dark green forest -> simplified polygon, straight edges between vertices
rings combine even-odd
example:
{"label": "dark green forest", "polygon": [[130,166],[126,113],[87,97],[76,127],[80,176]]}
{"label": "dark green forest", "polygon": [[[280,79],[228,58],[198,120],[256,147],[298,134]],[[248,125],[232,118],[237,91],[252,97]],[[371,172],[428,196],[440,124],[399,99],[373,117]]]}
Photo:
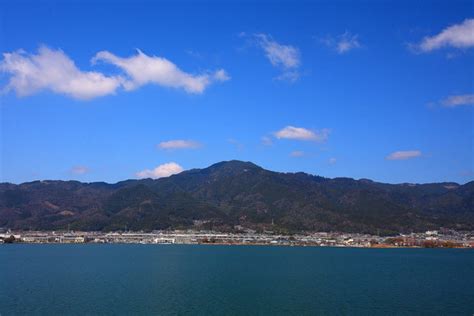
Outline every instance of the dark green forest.
{"label": "dark green forest", "polygon": [[18,185],[7,183],[0,184],[0,227],[27,230],[63,230],[68,229],[93,231],[180,229],[191,228],[231,231],[238,227],[289,233],[301,231],[330,231],[390,234],[445,228],[474,230],[474,181],[461,185],[454,183],[408,184],[384,184],[365,179],[337,178],[331,179],[303,173],[281,173],[269,171],[249,162],[228,161],[215,164],[207,168],[190,170],[165,178],[157,179],[131,180],[110,184],[101,182],[83,183],[76,181],[36,181]]}

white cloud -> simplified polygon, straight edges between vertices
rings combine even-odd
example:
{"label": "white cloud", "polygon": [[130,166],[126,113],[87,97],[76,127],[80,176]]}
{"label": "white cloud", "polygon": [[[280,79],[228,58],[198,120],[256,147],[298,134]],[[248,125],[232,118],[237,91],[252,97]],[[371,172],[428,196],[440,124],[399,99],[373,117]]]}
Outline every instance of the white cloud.
{"label": "white cloud", "polygon": [[291,157],[300,157],[304,156],[304,152],[302,151],[292,151],[290,154]]}
{"label": "white cloud", "polygon": [[332,165],[336,163],[337,161],[337,159],[333,157],[329,159],[328,162],[328,163]]}
{"label": "white cloud", "polygon": [[354,49],[360,48],[361,45],[358,39],[358,35],[356,34],[354,35],[347,31],[339,36],[333,37],[329,37],[322,40],[323,43],[332,49],[333,49],[339,54],[344,54]]}
{"label": "white cloud", "polygon": [[441,101],[441,104],[446,107],[454,107],[466,105],[474,105],[474,94],[466,94],[464,95],[452,95]]}
{"label": "white cloud", "polygon": [[430,52],[434,50],[439,49],[446,47],[463,48],[467,48],[474,47],[474,19],[465,19],[462,23],[453,25],[448,27],[443,30],[438,34],[433,36],[426,37],[418,44],[414,46],[418,51],[425,52]]}
{"label": "white cloud", "polygon": [[121,58],[107,51],[101,51],[93,58],[92,62],[103,61],[112,64],[120,68],[128,75],[129,79],[125,81],[123,85],[126,90],[133,90],[143,85],[153,83],[164,87],[179,88],[183,89],[189,93],[194,93],[198,94],[203,92],[211,84],[215,82],[229,80],[230,78],[224,70],[220,69],[213,73],[204,73],[196,75],[184,72],[173,63],[166,58],[154,56],[149,56],[137,49],[137,54],[127,58]]}
{"label": "white cloud", "polygon": [[171,141],[167,141],[159,143],[158,146],[161,149],[169,150],[180,149],[194,149],[198,148],[202,145],[201,144],[195,141],[189,140],[169,140]]}
{"label": "white cloud", "polygon": [[282,74],[276,77],[277,80],[285,80],[293,82],[297,80],[300,76],[298,70],[301,64],[301,55],[299,49],[293,46],[281,44],[272,39],[271,35],[261,34],[254,34],[258,45],[265,51],[265,55],[272,65],[282,70]]}
{"label": "white cloud", "polygon": [[37,54],[29,54],[21,50],[10,53],[3,53],[3,59],[0,63],[0,72],[11,74],[8,84],[4,87],[4,91],[14,90],[18,96],[27,96],[43,90],[49,90],[56,93],[67,95],[74,98],[86,100],[115,93],[122,83],[123,79],[119,76],[107,76],[101,73],[92,71],[81,71],[69,57],[61,50],[57,50],[51,49],[45,46],[41,46],[38,50]]}
{"label": "white cloud", "polygon": [[71,168],[71,172],[74,174],[76,174],[80,175],[88,173],[90,169],[88,167],[84,166],[73,166],[75,167]]}
{"label": "white cloud", "polygon": [[207,72],[196,75],[190,74],[183,71],[170,61],[164,58],[146,55],[140,51],[134,56],[127,58],[120,58],[109,52],[105,51],[100,52],[93,58],[91,62],[103,61],[113,64],[125,71],[125,75],[110,76],[94,71],[81,71],[75,64],[62,50],[54,50],[42,45],[36,54],[29,54],[21,50],[3,54],[3,59],[0,63],[0,72],[10,75],[8,84],[2,88],[3,92],[15,91],[18,96],[27,96],[45,90],[69,96],[78,99],[86,100],[115,93],[120,88],[127,90],[132,90],[148,83],[152,83],[167,87],[181,88],[190,93],[202,93],[212,83],[230,80],[230,76],[222,69],[212,72]]}
{"label": "white cloud", "polygon": [[149,178],[156,179],[170,176],[181,172],[185,169],[178,164],[174,162],[170,162],[158,166],[152,170],[148,169],[146,169],[142,171],[136,173],[136,177],[141,178],[139,179],[145,178]]}
{"label": "white cloud", "polygon": [[323,142],[327,140],[330,132],[330,130],[325,128],[319,131],[314,131],[301,127],[287,126],[273,134],[279,139],[289,139],[309,141]]}
{"label": "white cloud", "polygon": [[390,154],[385,158],[388,160],[405,160],[414,158],[419,157],[422,155],[421,151],[417,150],[410,150],[408,151],[397,151]]}

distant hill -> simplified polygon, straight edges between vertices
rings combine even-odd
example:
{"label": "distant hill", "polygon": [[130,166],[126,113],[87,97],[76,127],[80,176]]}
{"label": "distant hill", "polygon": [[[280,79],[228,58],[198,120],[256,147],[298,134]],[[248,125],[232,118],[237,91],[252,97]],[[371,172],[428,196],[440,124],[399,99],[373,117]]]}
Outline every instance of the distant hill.
{"label": "distant hill", "polygon": [[461,185],[454,183],[408,184],[386,184],[364,179],[338,178],[332,179],[301,173],[281,173],[269,171],[249,162],[229,161],[218,163],[203,169],[194,169],[166,178],[159,179],[129,180],[114,184],[100,183],[83,183],[75,181],[36,181],[17,185],[6,183],[0,183],[0,227],[19,229],[48,230],[72,229],[79,230],[145,230],[187,228],[191,227],[220,230],[232,230],[236,225],[260,230],[267,229],[284,232],[305,231],[330,231],[361,232],[387,234],[402,232],[421,231],[443,227],[461,230],[474,230],[474,181]]}

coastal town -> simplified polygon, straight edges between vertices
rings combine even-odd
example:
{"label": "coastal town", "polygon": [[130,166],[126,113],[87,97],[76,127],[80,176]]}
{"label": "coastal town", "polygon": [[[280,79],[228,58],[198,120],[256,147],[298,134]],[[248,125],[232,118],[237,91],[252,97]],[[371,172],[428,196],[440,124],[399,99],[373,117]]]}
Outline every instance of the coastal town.
{"label": "coastal town", "polygon": [[436,230],[419,233],[402,234],[389,237],[354,233],[320,232],[287,235],[277,234],[271,231],[260,233],[250,230],[238,233],[227,233],[211,231],[197,231],[193,230],[171,231],[136,232],[92,232],[70,231],[15,231],[5,230],[0,233],[0,244],[16,243],[43,244],[55,243],[60,244],[83,244],[87,243],[96,244],[210,244],[233,245],[256,245],[342,247],[385,248],[407,247],[430,248],[474,248],[474,232],[459,232],[452,230]]}

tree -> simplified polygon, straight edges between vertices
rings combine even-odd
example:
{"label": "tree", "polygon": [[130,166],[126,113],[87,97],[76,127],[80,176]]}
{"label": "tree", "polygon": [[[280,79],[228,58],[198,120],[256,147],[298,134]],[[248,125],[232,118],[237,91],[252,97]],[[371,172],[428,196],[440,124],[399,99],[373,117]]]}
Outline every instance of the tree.
{"label": "tree", "polygon": [[4,239],[4,243],[14,243],[16,239],[12,234],[11,236]]}

